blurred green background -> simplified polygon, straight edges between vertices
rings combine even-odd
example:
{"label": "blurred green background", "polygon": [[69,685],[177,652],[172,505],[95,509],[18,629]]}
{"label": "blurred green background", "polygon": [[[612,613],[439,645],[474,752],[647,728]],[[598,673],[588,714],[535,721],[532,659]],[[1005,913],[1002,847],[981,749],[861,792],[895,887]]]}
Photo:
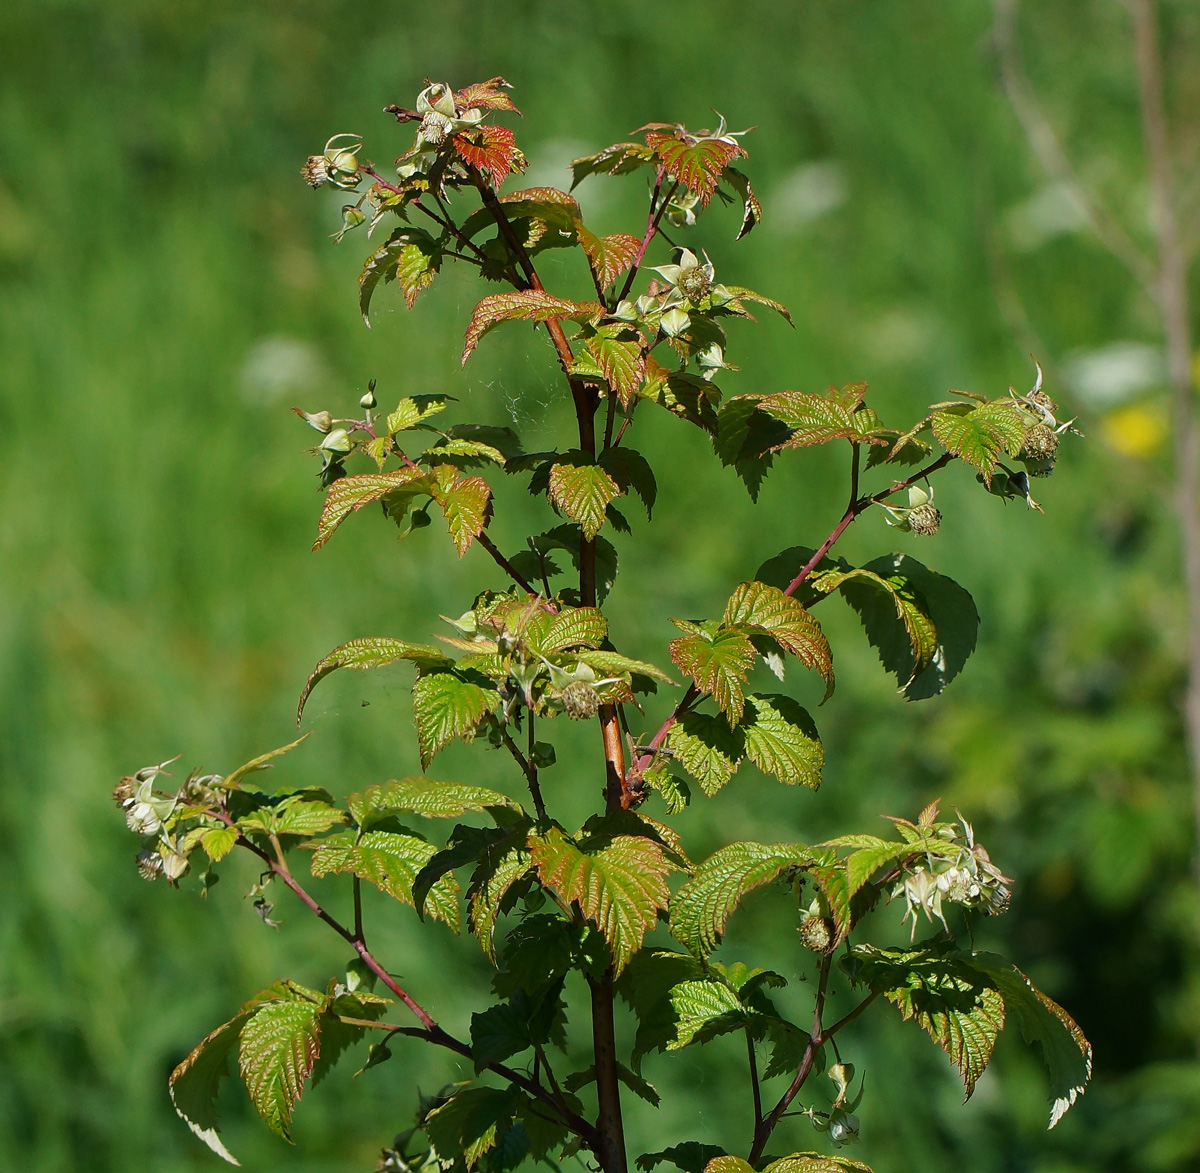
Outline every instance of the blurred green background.
{"label": "blurred green background", "polygon": [[[417,391],[459,395],[459,418],[517,425],[531,448],[568,414],[547,348],[522,326],[488,339],[464,373],[457,366],[461,329],[478,290],[453,274],[408,313],[389,286],[368,333],[354,305],[363,236],[332,245],[342,194],[304,188],[297,168],[334,131],[359,131],[382,164],[409,141],[379,108],[411,103],[425,76],[460,84],[502,72],[515,84],[532,183],[568,183],[565,162],[654,119],[755,124],[748,167],[767,209],[763,226],[735,248],[736,213],[715,209],[687,239],[708,250],[723,277],[788,302],[797,330],[770,319],[735,330],[726,393],[866,380],[886,422],[909,420],[953,386],[995,393],[1030,382],[1032,350],[1089,440],[1067,444],[1056,476],[1038,486],[1046,517],[983,495],[961,469],[939,481],[942,532],[922,541],[868,517],[842,543],[851,560],[901,547],[964,583],[983,614],[979,651],[944,697],[908,706],[889,686],[848,610],[824,614],[840,664],[838,695],[817,715],[830,761],[820,796],[744,780],[680,820],[695,856],[729,835],[810,838],[871,827],[880,812],[912,815],[934,796],[961,806],[1018,888],[1014,909],[987,934],[1076,1016],[1096,1046],[1096,1082],[1050,1135],[1040,1062],[1009,1036],[969,1105],[940,1052],[913,1025],[868,1017],[843,1054],[868,1072],[860,1157],[881,1172],[1170,1170],[1200,1167],[1200,905],[1189,871],[1193,821],[1179,716],[1181,619],[1155,314],[1035,164],[997,84],[985,0],[825,0],[794,4],[405,0],[8,0],[0,9],[0,479],[0,811],[0,1167],[27,1172],[218,1169],[172,1113],[166,1073],[246,996],[282,975],[320,986],[346,959],[333,937],[280,897],[281,931],[264,928],[243,897],[254,871],[233,865],[207,902],[136,877],[135,848],[108,796],[118,775],[171,755],[221,772],[291,736],[295,696],[311,664],[338,642],[367,633],[421,639],[496,578],[481,551],[459,563],[436,528],[404,543],[364,517],[317,556],[308,552],[320,499],[293,404],[345,413],[374,377],[383,402]],[[840,461],[815,451],[780,460],[757,507],[684,424],[644,411],[637,443],[658,468],[662,502],[652,529],[637,520],[611,607],[614,636],[629,653],[664,662],[669,614],[709,614],[765,556],[824,535],[841,509]],[[1087,178],[1144,234],[1143,166],[1126,15],[1108,0],[1040,0],[1023,29],[1032,72]],[[299,1106],[295,1151],[268,1135],[233,1084],[223,1102],[228,1141],[249,1170],[363,1171],[411,1114],[415,1090],[457,1075],[452,1063],[413,1048],[352,1084],[348,1062]],[[346,792],[417,766],[402,671],[321,686],[313,737],[277,776]],[[743,1144],[750,1116],[739,1053],[720,1049],[647,1061],[670,1106],[630,1109],[634,1153],[686,1138]],[[455,1029],[463,1029],[489,975],[474,943],[378,905],[376,945]],[[764,896],[735,921],[726,955],[769,959],[794,978],[801,967],[785,907]],[[590,732],[557,730],[561,765],[548,778],[552,801],[582,812],[599,784]],[[1165,4],[1177,107],[1194,147],[1197,5]],[[587,181],[580,195],[593,228],[637,230],[646,194],[637,179]],[[493,534],[511,549],[549,516],[503,485]],[[496,780],[503,764],[479,747],[448,750],[436,773]],[[788,1125],[795,1148],[822,1144],[802,1119]],[[562,289],[579,275],[549,266]]]}

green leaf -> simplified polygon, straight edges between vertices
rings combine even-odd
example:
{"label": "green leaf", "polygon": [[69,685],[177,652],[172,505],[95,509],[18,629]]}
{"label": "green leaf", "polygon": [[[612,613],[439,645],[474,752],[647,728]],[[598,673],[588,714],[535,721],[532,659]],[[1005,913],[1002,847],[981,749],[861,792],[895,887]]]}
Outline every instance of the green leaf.
{"label": "green leaf", "polygon": [[853,946],[848,957],[856,977],[896,1006],[904,1020],[915,1020],[940,1047],[962,1074],[968,1099],[988,1063],[997,1037],[1005,1022],[1005,1000],[989,979],[973,966],[937,947],[902,950],[886,950],[867,945]]}
{"label": "green leaf", "polygon": [[774,694],[750,694],[746,699],[749,713],[739,728],[744,740],[746,754],[763,772],[771,774],[787,785],[802,785],[814,790],[820,786],[824,755],[822,744],[809,714],[790,697]]}
{"label": "green leaf", "polygon": [[411,490],[428,492],[431,485],[428,472],[419,468],[405,468],[385,473],[370,473],[343,477],[335,481],[328,489],[325,502],[318,524],[318,535],[312,547],[314,551],[324,546],[347,516],[399,489],[407,487]]}
{"label": "green leaf", "polygon": [[[885,669],[895,675],[907,700],[922,700],[938,694],[959,674],[976,645],[979,617],[971,596],[953,580],[934,572],[909,555],[889,554],[868,563],[863,569],[890,581],[936,632],[937,646],[926,668],[917,671],[909,627],[897,614],[893,599],[866,582],[849,580],[839,589],[858,614],[870,642],[876,649]],[[922,622],[914,616],[910,621],[915,624]],[[923,650],[928,636],[922,636]]]}
{"label": "green leaf", "polygon": [[320,1049],[320,1019],[325,1000],[322,995],[291,982],[275,983],[284,996],[261,1004],[246,1021],[239,1038],[239,1067],[249,1095],[257,1111],[273,1132],[290,1142],[290,1123],[295,1104],[301,1097],[305,1083],[311,1073]]}
{"label": "green leaf", "polygon": [[640,453],[626,447],[611,447],[600,456],[600,463],[612,476],[625,494],[632,490],[642,499],[649,520],[657,495],[657,485],[651,466]]}
{"label": "green leaf", "polygon": [[528,290],[487,295],[476,305],[466,331],[461,361],[464,365],[482,337],[502,321],[522,319],[542,322],[567,318],[581,318],[585,320],[602,311],[598,304],[582,304],[554,296],[541,290]]}
{"label": "green leaf", "polygon": [[515,886],[528,872],[531,864],[530,856],[524,845],[510,847],[504,854],[488,853],[475,870],[468,894],[470,927],[485,954],[492,963],[497,964],[494,940],[495,928],[500,916],[508,909],[509,897]]}
{"label": "green leaf", "polygon": [[681,982],[698,979],[704,975],[702,965],[692,955],[657,949],[643,949],[636,954],[615,984],[616,993],[634,1010],[638,1024],[631,1060],[635,1070],[640,1070],[641,1057],[653,1050],[664,1050],[677,1033],[677,1018],[670,996],[671,990]]}
{"label": "green leaf", "polygon": [[1018,1022],[1025,1041],[1040,1045],[1050,1077],[1052,1103],[1049,1128],[1053,1128],[1084,1091],[1092,1073],[1092,1048],[1076,1023],[1064,1009],[1035,987],[1022,972],[1004,958],[988,952],[974,952],[965,956],[971,966],[991,979],[1003,996],[1006,1009]]}
{"label": "green leaf", "polygon": [[826,699],[832,691],[834,682],[831,650],[819,624],[799,602],[776,587],[757,581],[740,583],[726,605],[725,623],[740,630],[768,635],[786,652],[790,652],[807,667],[816,670],[826,683]]}
{"label": "green leaf", "polygon": [[662,670],[651,664],[625,656],[620,653],[603,649],[585,649],[575,653],[580,661],[587,664],[606,676],[636,675],[667,683],[674,683],[669,675]]}
{"label": "green leaf", "polygon": [[212,862],[218,862],[226,856],[236,843],[239,837],[237,829],[232,827],[217,827],[204,832],[200,840],[201,845]]}
{"label": "green leaf", "polygon": [[597,648],[606,639],[608,628],[607,618],[596,608],[585,607],[581,608],[564,608],[554,617],[537,643],[539,652],[548,655],[583,646]]}
{"label": "green leaf", "polygon": [[325,802],[298,798],[286,800],[272,811],[272,828],[275,834],[308,837],[320,834],[348,821],[346,812]]}
{"label": "green leaf", "polygon": [[914,853],[911,844],[879,840],[873,844],[862,847],[851,854],[846,861],[846,872],[849,894],[851,898],[866,884],[878,870]]}
{"label": "green leaf", "polygon": [[740,728],[731,728],[723,715],[713,716],[688,710],[676,721],[669,731],[667,745],[677,762],[697,781],[706,795],[712,796],[731,779],[745,753],[745,736]]}
{"label": "green leaf", "polygon": [[561,995],[564,979],[560,978],[541,989],[535,996],[518,987],[509,1002],[493,1006],[481,1013],[472,1014],[471,1023],[471,1044],[476,1073],[483,1072],[490,1064],[501,1062],[536,1045],[543,1045],[551,1041],[551,1034],[563,1013]]}
{"label": "green leaf", "polygon": [[740,722],[744,706],[742,683],[754,662],[755,650],[747,634],[739,630],[728,630],[711,623],[699,624],[672,618],[673,623],[688,634],[670,641],[671,659],[681,671],[692,677],[702,692],[709,693],[734,726]]}
{"label": "green leaf", "polygon": [[858,414],[866,384],[854,384],[839,390],[832,387],[825,395],[788,390],[765,396],[759,400],[759,409],[787,426],[792,432],[778,448],[792,448],[822,444],[841,439],[870,443],[875,441],[873,429],[864,427],[865,420]]}
{"label": "green leaf", "polygon": [[543,884],[556,890],[563,901],[575,903],[604,936],[613,953],[615,972],[619,974],[642,943],[646,931],[654,925],[659,909],[666,909],[670,893],[664,879],[670,867],[659,844],[652,839],[628,835],[600,836],[584,850],[554,827],[543,835],[529,837],[531,856]]}
{"label": "green leaf", "polygon": [[571,164],[573,176],[572,189],[585,177],[595,174],[623,175],[650,164],[654,157],[654,152],[649,146],[632,142],[615,144],[595,154],[574,159]]}
{"label": "green leaf", "polygon": [[222,779],[222,787],[228,790],[236,789],[244,778],[255,772],[271,768],[269,764],[272,760],[285,754],[300,745],[310,734],[304,734],[291,743],[258,756],[243,764]]}
{"label": "green leaf", "polygon": [[997,402],[983,404],[963,414],[953,411],[936,411],[932,417],[932,430],[935,437],[947,450],[975,468],[989,486],[999,458],[1003,452],[1015,457],[1023,445],[1027,429],[1016,406]]}
{"label": "green leaf", "polygon": [[643,1154],[637,1158],[636,1166],[645,1173],[650,1173],[660,1163],[669,1162],[685,1173],[703,1173],[707,1165],[716,1158],[724,1156],[723,1151],[717,1146],[693,1141],[684,1143],[653,1153]]}
{"label": "green leaf", "polygon": [[471,738],[485,715],[499,706],[501,696],[495,689],[467,679],[458,672],[438,672],[418,678],[412,693],[414,715],[423,768],[427,768],[434,755],[454,738]]}
{"label": "green leaf", "polygon": [[[765,1167],[762,1173],[874,1173],[869,1166],[859,1161],[836,1155],[819,1154],[814,1152],[800,1152],[775,1160]],[[720,1170],[712,1170],[712,1173],[741,1173],[729,1166]]]}
{"label": "green leaf", "polygon": [[740,240],[750,232],[762,219],[762,207],[754,193],[748,177],[738,169],[727,166],[721,178],[732,187],[743,203],[743,219],[735,240]]}
{"label": "green leaf", "polygon": [[645,357],[642,338],[631,328],[622,324],[600,326],[585,342],[585,347],[610,388],[617,393],[622,405],[627,407],[643,380],[645,369]]}
{"label": "green leaf", "polygon": [[170,1097],[176,1112],[194,1134],[219,1156],[235,1166],[240,1164],[227,1149],[218,1134],[216,1103],[220,1082],[229,1075],[228,1057],[236,1045],[242,1027],[251,1012],[244,1007],[236,1016],[207,1035],[172,1072],[169,1082]]}
{"label": "green leaf", "polygon": [[742,1003],[736,992],[720,981],[685,981],[672,989],[670,997],[677,1019],[677,1037],[667,1046],[667,1050],[681,1049],[694,1041],[703,1043],[719,1035],[743,1028],[751,1022],[752,1014]]}
{"label": "green leaf", "polygon": [[433,471],[437,479],[432,488],[432,497],[442,509],[448,529],[460,558],[486,527],[489,516],[492,493],[486,481],[477,476],[461,477],[453,466],[443,464]]}
{"label": "green leaf", "polygon": [[738,841],[721,849],[697,867],[694,874],[678,891],[672,901],[669,928],[675,937],[697,957],[706,957],[716,946],[723,934],[727,920],[747,892],[775,879],[786,870],[808,868],[825,857],[800,844],[790,843],[765,844]]}
{"label": "green leaf", "polygon": [[641,249],[641,241],[635,236],[621,233],[598,236],[585,227],[581,220],[577,220],[575,226],[579,242],[587,256],[601,288],[606,288],[633,265]]}
{"label": "green leaf", "polygon": [[566,453],[562,461],[554,464],[549,475],[549,494],[555,505],[568,517],[580,525],[587,538],[594,538],[604,523],[606,506],[622,492],[619,486],[600,465],[592,462],[582,453]]}
{"label": "green leaf", "polygon": [[[436,274],[441,255],[436,243],[429,233],[415,226],[405,225],[395,228],[386,242],[367,258],[359,278],[359,307],[366,324],[370,328],[369,307],[375,290],[381,280],[391,280],[399,276],[410,310],[418,290],[428,285]],[[410,298],[406,280],[417,285]],[[405,253],[410,253],[406,262]]]}
{"label": "green leaf", "polygon": [[[374,830],[363,833],[356,839],[349,835],[339,840],[323,843],[314,853],[311,863],[312,874],[319,878],[332,874],[352,874],[368,882],[399,901],[415,906],[413,887],[416,876],[437,852],[437,848],[423,839],[408,834]],[[459,886],[452,874],[439,878],[432,887],[424,904],[436,919],[442,920],[457,933],[460,928],[460,912],[457,896]]]}
{"label": "green leaf", "polygon": [[362,829],[368,829],[372,824],[401,813],[413,813],[430,818],[459,817],[468,811],[482,813],[493,807],[505,807],[520,811],[520,804],[497,791],[469,784],[440,781],[421,776],[416,776],[369,787],[347,797],[347,806],[354,821]]}
{"label": "green leaf", "polygon": [[439,273],[443,257],[443,250],[427,233],[408,242],[400,251],[396,266],[396,277],[403,293],[408,310],[412,309],[420,292],[429,287]]}
{"label": "green leaf", "polygon": [[790,325],[794,325],[790,312],[786,306],[776,300],[743,287],[734,285],[725,285],[725,289],[734,296],[737,302],[749,301],[755,303],[764,305],[778,313]]}
{"label": "green leaf", "polygon": [[[533,544],[544,554],[549,551],[560,549],[568,553],[576,570],[579,570],[579,556],[581,540],[581,528],[573,523],[558,526],[532,539]],[[605,537],[595,537],[597,602],[603,603],[616,579],[618,567],[617,551]]]}
{"label": "green leaf", "polygon": [[431,394],[406,397],[401,399],[396,409],[388,415],[386,423],[388,436],[393,436],[398,433],[418,426],[430,417],[443,411],[452,397],[444,394]]}
{"label": "green leaf", "polygon": [[456,467],[467,465],[476,465],[487,461],[504,466],[508,459],[501,450],[482,442],[451,438],[441,441],[423,453],[421,459],[431,465],[438,465],[447,457],[462,459],[450,462]]}
{"label": "green leaf", "polygon": [[483,1155],[495,1146],[499,1135],[511,1126],[520,1101],[520,1093],[513,1088],[503,1089],[476,1087],[460,1091],[444,1104],[434,1110],[425,1118],[424,1127],[440,1155],[447,1160],[461,1153],[468,1169],[473,1168]]}
{"label": "green leaf", "polygon": [[307,700],[316,684],[333,672],[342,668],[365,670],[390,664],[402,660],[409,660],[423,670],[452,664],[452,660],[440,649],[427,645],[415,644],[386,637],[366,637],[349,641],[337,647],[317,664],[310,675],[300,696],[297,713],[297,725],[301,722]]}

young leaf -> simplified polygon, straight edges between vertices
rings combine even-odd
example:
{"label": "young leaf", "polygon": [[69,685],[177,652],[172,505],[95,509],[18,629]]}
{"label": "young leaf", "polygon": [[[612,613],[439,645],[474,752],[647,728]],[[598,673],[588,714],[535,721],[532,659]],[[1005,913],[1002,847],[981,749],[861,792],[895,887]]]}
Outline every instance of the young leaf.
{"label": "young leaf", "polygon": [[[727,284],[725,287],[728,292],[734,295],[737,304],[746,301],[764,305],[778,313],[790,325],[794,325],[790,312],[784,304],[776,300],[741,286]],[[729,303],[731,308],[736,303]]]}
{"label": "young leaf", "polygon": [[[859,1161],[842,1156],[821,1154],[810,1152],[800,1152],[775,1160],[766,1166],[762,1173],[873,1173],[871,1167]],[[721,1170],[713,1170],[712,1173],[739,1173],[730,1166]]]}
{"label": "young leaf", "polygon": [[673,988],[670,995],[677,1022],[675,1039],[667,1045],[667,1050],[679,1050],[695,1041],[702,1043],[721,1034],[740,1029],[751,1022],[752,1014],[742,1003],[736,992],[722,982],[712,980],[685,981]]}
{"label": "young leaf", "polygon": [[511,128],[488,123],[454,135],[453,142],[456,152],[463,161],[485,175],[493,188],[499,188],[511,171],[524,169],[523,158],[515,143],[515,136]]}
{"label": "young leaf", "polygon": [[597,236],[585,227],[581,220],[576,220],[576,229],[578,239],[586,254],[601,288],[606,288],[631,267],[637,257],[642,243],[636,236],[621,233]]}
{"label": "young leaf", "polygon": [[212,862],[220,862],[236,844],[239,836],[236,828],[230,827],[217,827],[204,832],[200,840],[201,845]]}
{"label": "young leaf", "polygon": [[588,462],[581,454],[570,453],[572,461],[553,464],[549,478],[549,493],[556,506],[568,517],[580,525],[586,537],[594,538],[604,523],[606,506],[621,493],[621,489],[600,465]]}
{"label": "young leaf", "polygon": [[[366,324],[370,328],[369,307],[374,292],[381,280],[391,280],[399,275],[397,269],[406,250],[413,249],[416,255],[426,258],[425,262],[427,275],[423,278],[414,272],[414,260],[410,258],[408,264],[408,279],[422,288],[428,285],[436,274],[436,267],[440,262],[440,251],[432,236],[423,229],[410,225],[403,225],[393,230],[387,241],[368,257],[359,278],[359,307]],[[419,289],[414,288],[411,301],[402,277],[402,284],[410,310]]]}
{"label": "young leaf", "polygon": [[806,711],[791,698],[781,695],[750,694],[746,699],[748,713],[739,729],[744,739],[746,756],[765,773],[772,774],[787,785],[802,785],[814,790],[820,786],[825,754],[814,724]]}
{"label": "young leaf", "polygon": [[662,162],[666,172],[699,197],[702,205],[707,205],[726,167],[736,158],[745,155],[745,151],[733,140],[718,138],[695,139],[678,128],[669,132],[651,130],[646,135],[646,141]]}
{"label": "young leaf", "polygon": [[583,646],[597,648],[607,636],[608,624],[602,612],[594,608],[563,608],[554,618],[538,641],[538,650],[548,655]]}
{"label": "young leaf", "polygon": [[617,143],[595,154],[574,159],[571,164],[573,176],[572,189],[584,178],[593,174],[605,174],[620,175],[629,173],[652,162],[654,155],[653,149],[640,143]]}
{"label": "young leaf", "polygon": [[294,1106],[301,1096],[320,1049],[320,1019],[325,1000],[323,995],[290,982],[276,983],[284,997],[261,1004],[246,1021],[239,1038],[239,1067],[249,1095],[257,1111],[273,1132],[290,1142],[290,1123]]}
{"label": "young leaf", "polygon": [[318,523],[318,534],[313,546],[314,551],[325,545],[345,518],[368,504],[378,501],[393,491],[404,488],[427,492],[431,486],[429,475],[423,468],[405,468],[385,473],[370,473],[343,477],[333,482],[328,490],[325,503]]}
{"label": "young leaf", "polygon": [[460,558],[483,531],[488,521],[492,492],[486,481],[477,476],[462,478],[453,466],[443,464],[434,470],[436,480],[432,488],[432,496],[442,509],[450,533]]}
{"label": "young leaf", "polygon": [[1052,1108],[1049,1127],[1053,1128],[1084,1091],[1092,1073],[1092,1048],[1076,1023],[1064,1009],[1035,987],[1022,972],[1004,958],[988,952],[974,952],[965,956],[972,967],[990,978],[1003,996],[1006,1009],[1018,1022],[1025,1041],[1040,1045],[1050,1076]]}
{"label": "young leaf", "polygon": [[651,664],[625,656],[620,653],[603,649],[595,650],[584,649],[575,653],[580,661],[587,664],[606,676],[642,676],[650,679],[667,683],[675,683],[667,673]]}
{"label": "young leaf", "polygon": [[762,207],[754,193],[748,177],[738,169],[727,165],[722,176],[723,180],[732,187],[743,203],[743,219],[735,240],[740,240],[750,232],[762,219]]}
{"label": "young leaf", "polygon": [[705,794],[711,796],[729,781],[746,753],[745,735],[740,727],[731,728],[724,715],[713,716],[689,710],[676,721],[668,734],[667,747],[672,751],[674,758],[700,785]]}
{"label": "young leaf", "polygon": [[[312,874],[319,878],[332,874],[352,874],[368,882],[399,901],[415,906],[413,887],[416,876],[438,850],[433,845],[413,835],[376,830],[359,834],[357,839],[349,835],[322,844],[315,850],[311,863]],[[446,874],[433,885],[425,902],[434,917],[447,923],[456,934],[460,927],[460,912],[457,896],[459,886],[452,874]]]}
{"label": "young leaf", "polygon": [[415,684],[412,695],[414,715],[423,769],[427,768],[434,755],[453,739],[460,737],[470,739],[484,716],[500,704],[500,694],[489,686],[467,679],[458,672],[437,672],[421,677]]}
{"label": "young leaf", "polygon": [[739,584],[728,602],[725,613],[725,623],[742,631],[768,635],[786,651],[796,656],[806,667],[816,670],[826,683],[826,699],[832,691],[834,682],[831,650],[819,624],[799,602],[776,587],[755,581]]}
{"label": "young leaf", "polygon": [[591,307],[553,296],[541,290],[527,290],[487,295],[476,305],[466,331],[461,361],[464,365],[482,337],[499,323],[508,320],[522,319],[540,322],[591,314]]}
{"label": "young leaf", "polygon": [[471,84],[453,94],[457,109],[463,110],[475,107],[484,109],[520,113],[510,97],[504,91],[512,87],[502,76],[496,76],[484,82]]}
{"label": "young leaf", "polygon": [[669,868],[661,846],[652,839],[626,835],[600,838],[585,851],[555,827],[544,834],[530,837],[531,858],[543,884],[555,889],[563,900],[577,904],[584,915],[593,921],[612,949],[615,970],[618,974],[641,945],[646,931],[654,925],[658,910],[666,908],[670,893],[664,880]]}
{"label": "young leaf", "polygon": [[729,630],[710,624],[702,625],[674,619],[673,623],[688,634],[670,641],[671,659],[681,671],[692,677],[700,690],[711,695],[733,725],[740,722],[744,706],[742,683],[754,662],[755,651],[747,634],[740,630]]}
{"label": "young leaf", "polygon": [[419,294],[431,285],[439,273],[443,255],[441,247],[425,232],[405,244],[399,253],[396,265],[396,276],[409,310],[413,308]]}
{"label": "young leaf", "polygon": [[1004,453],[1014,456],[1020,451],[1025,439],[1026,427],[1017,408],[1009,404],[996,402],[983,404],[963,414],[952,411],[936,411],[932,417],[932,430],[935,437],[946,449],[975,468],[989,486],[1000,455]]}
{"label": "young leaf", "polygon": [[622,405],[627,407],[642,383],[645,370],[645,358],[642,339],[635,331],[623,324],[613,324],[600,327],[585,341],[585,347],[610,388],[617,393]]}
{"label": "young leaf", "polygon": [[252,773],[262,770],[271,768],[269,763],[274,759],[285,754],[296,747],[310,735],[304,734],[291,743],[258,756],[243,764],[222,779],[222,787],[228,790],[236,789],[244,778]]}
{"label": "young leaf", "polygon": [[505,807],[520,811],[520,805],[510,798],[496,791],[470,784],[438,781],[420,775],[369,787],[364,791],[347,796],[346,802],[352,818],[361,829],[366,830],[374,823],[399,814],[413,813],[430,818],[456,818],[469,811],[482,813],[493,807]]}
{"label": "young leaf", "polygon": [[449,665],[453,662],[443,651],[428,645],[414,644],[386,637],[366,637],[349,641],[337,647],[317,664],[310,675],[300,696],[297,713],[297,725],[301,722],[307,700],[316,684],[333,672],[342,668],[363,670],[387,665],[402,660],[410,660],[422,670]]}
{"label": "young leaf", "polygon": [[697,867],[695,872],[676,893],[671,905],[670,928],[673,935],[697,957],[704,958],[715,948],[721,937],[728,919],[746,893],[777,878],[784,870],[808,868],[826,858],[801,844],[740,842],[727,845]]}
{"label": "young leaf", "polygon": [[841,389],[831,388],[825,395],[788,390],[765,396],[758,402],[760,410],[785,424],[792,432],[779,448],[793,448],[821,444],[840,439],[871,443],[880,442],[871,429],[864,430],[862,418],[858,414],[865,386],[860,384]]}
{"label": "young leaf", "polygon": [[386,422],[388,435],[393,436],[402,431],[416,427],[432,416],[444,411],[451,396],[438,394],[436,395],[421,395],[405,397],[400,400],[396,409],[389,414]]}

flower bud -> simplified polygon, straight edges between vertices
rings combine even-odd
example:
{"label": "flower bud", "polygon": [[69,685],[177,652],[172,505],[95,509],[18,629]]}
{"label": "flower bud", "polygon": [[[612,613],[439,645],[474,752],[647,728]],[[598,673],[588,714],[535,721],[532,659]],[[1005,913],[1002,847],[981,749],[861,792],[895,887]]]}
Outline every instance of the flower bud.
{"label": "flower bud", "polygon": [[831,1141],[838,1147],[857,1142],[859,1138],[860,1124],[857,1116],[842,1109],[836,1109],[830,1116],[828,1130]]}
{"label": "flower bud", "polygon": [[343,455],[349,453],[353,448],[353,444],[346,430],[342,428],[337,428],[329,432],[319,446],[322,451]]}
{"label": "flower bud", "polygon": [[691,320],[688,314],[676,306],[663,314],[660,320],[660,326],[664,334],[670,337],[676,337],[683,333],[691,325]]}
{"label": "flower bud", "polygon": [[189,860],[186,856],[171,849],[166,849],[161,852],[162,873],[169,882],[174,883],[186,873],[189,867]]}
{"label": "flower bud", "polygon": [[373,384],[372,387],[360,398],[359,403],[362,408],[369,410],[374,408],[378,405],[374,392]]}
{"label": "flower bud", "polygon": [[302,418],[309,426],[322,433],[327,433],[331,430],[333,421],[330,411],[322,411],[315,413],[308,413],[297,407],[293,407],[293,412]]}

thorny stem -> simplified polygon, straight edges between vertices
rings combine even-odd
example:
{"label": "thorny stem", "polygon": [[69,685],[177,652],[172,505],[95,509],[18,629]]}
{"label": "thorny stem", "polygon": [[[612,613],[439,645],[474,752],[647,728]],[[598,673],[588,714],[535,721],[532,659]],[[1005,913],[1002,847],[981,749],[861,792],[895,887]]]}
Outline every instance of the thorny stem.
{"label": "thorny stem", "polygon": [[820,959],[819,977],[810,1036],[800,1065],[791,1083],[767,1117],[761,1120],[756,1128],[751,1149],[747,1159],[751,1165],[756,1165],[775,1127],[799,1092],[810,1073],[817,1054],[829,1036],[822,1031],[822,1017],[831,961],[831,956],[827,954]]}
{"label": "thorny stem", "polygon": [[1159,304],[1166,344],[1167,370],[1172,400],[1175,471],[1175,501],[1180,537],[1186,602],[1186,641],[1187,685],[1185,697],[1185,720],[1193,778],[1197,843],[1195,865],[1200,879],[1200,495],[1200,429],[1197,424],[1191,355],[1190,312],[1186,250],[1181,242],[1175,207],[1175,190],[1168,132],[1163,102],[1163,82],[1155,0],[1131,0],[1143,126],[1149,165],[1153,218],[1158,250],[1158,273],[1153,291]]}

